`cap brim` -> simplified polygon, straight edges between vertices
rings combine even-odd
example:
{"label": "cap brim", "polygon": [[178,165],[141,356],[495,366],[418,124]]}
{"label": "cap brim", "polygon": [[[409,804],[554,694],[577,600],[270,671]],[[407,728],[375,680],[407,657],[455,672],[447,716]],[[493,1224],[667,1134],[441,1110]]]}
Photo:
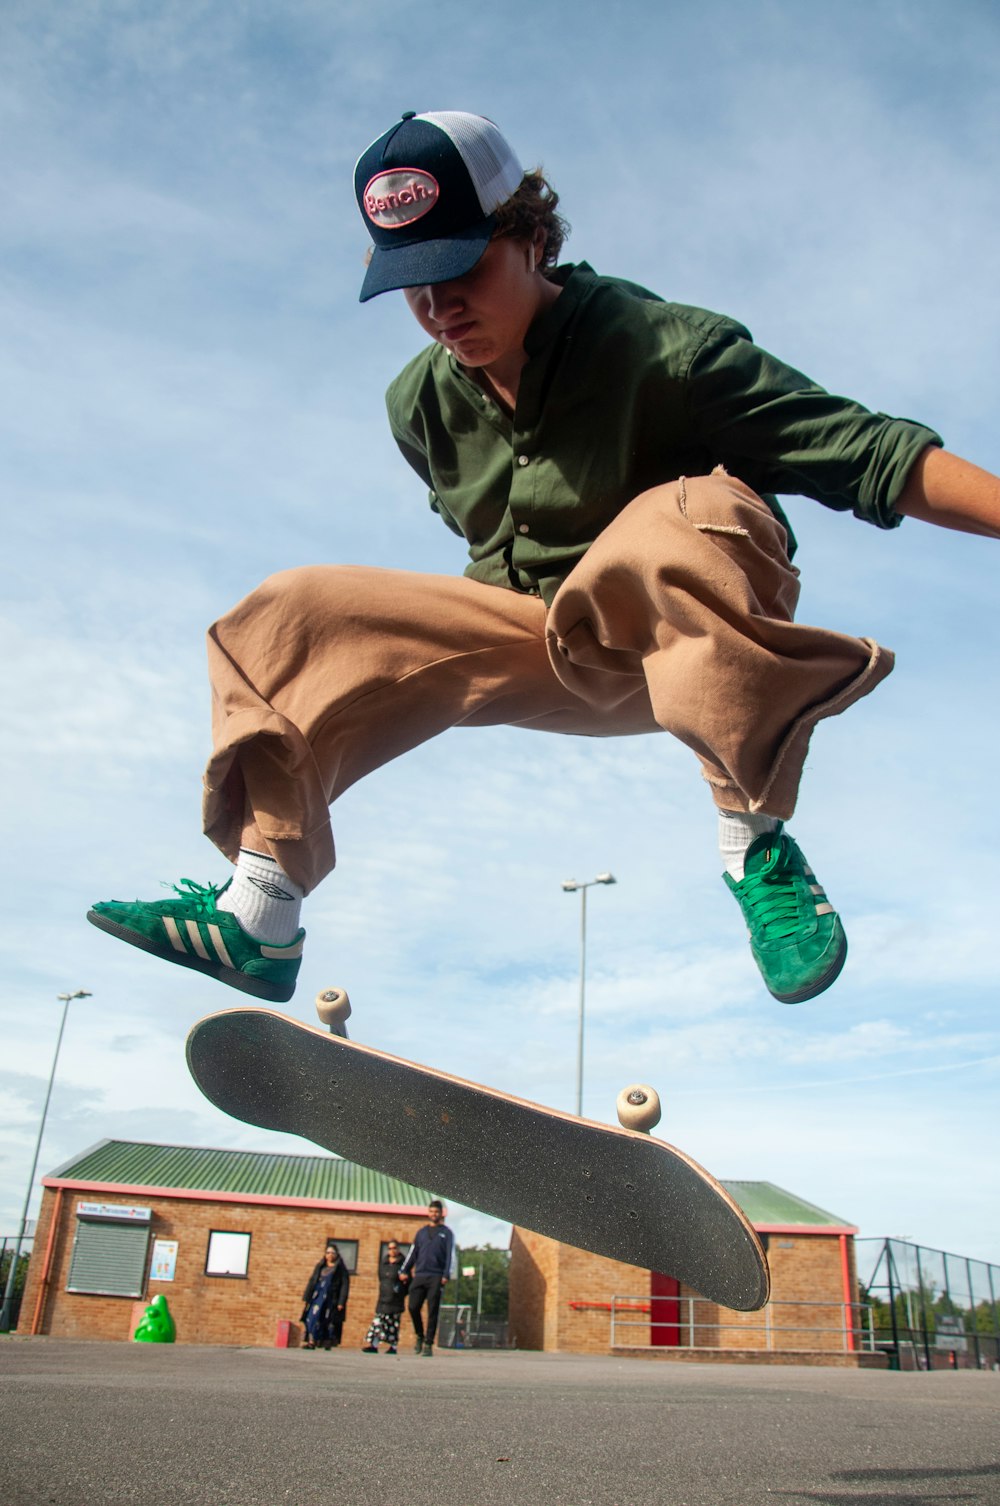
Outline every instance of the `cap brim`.
{"label": "cap brim", "polygon": [[422,241],[407,245],[374,247],[359,297],[359,302],[365,302],[384,292],[446,281],[463,276],[478,263],[490,241],[496,218],[491,214],[485,221],[443,239]]}

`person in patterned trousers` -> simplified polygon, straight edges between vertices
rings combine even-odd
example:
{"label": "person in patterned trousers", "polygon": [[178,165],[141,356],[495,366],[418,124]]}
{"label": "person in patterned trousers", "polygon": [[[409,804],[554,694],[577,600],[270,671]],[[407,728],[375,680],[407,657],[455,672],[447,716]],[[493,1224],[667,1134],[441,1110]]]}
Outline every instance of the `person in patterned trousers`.
{"label": "person in patterned trousers", "polygon": [[405,1304],[405,1289],[398,1277],[403,1258],[398,1242],[390,1239],[379,1267],[379,1295],[374,1317],[366,1335],[363,1353],[378,1353],[379,1343],[386,1343],[388,1354],[396,1354],[398,1345],[400,1321]]}

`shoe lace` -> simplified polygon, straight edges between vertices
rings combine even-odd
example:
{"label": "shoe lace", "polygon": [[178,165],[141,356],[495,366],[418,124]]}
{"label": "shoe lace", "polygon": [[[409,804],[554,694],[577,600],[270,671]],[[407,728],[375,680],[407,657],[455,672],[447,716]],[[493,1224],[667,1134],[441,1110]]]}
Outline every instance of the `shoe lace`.
{"label": "shoe lace", "polygon": [[180,883],[173,885],[164,884],[163,887],[170,888],[181,898],[192,903],[197,913],[210,914],[215,911],[217,898],[225,887],[212,884],[202,885],[188,878],[181,878]]}
{"label": "shoe lace", "polygon": [[752,913],[755,925],[770,937],[791,936],[800,927],[806,899],[803,876],[788,838],[782,833],[770,848],[762,865],[744,879],[743,896],[745,908]]}

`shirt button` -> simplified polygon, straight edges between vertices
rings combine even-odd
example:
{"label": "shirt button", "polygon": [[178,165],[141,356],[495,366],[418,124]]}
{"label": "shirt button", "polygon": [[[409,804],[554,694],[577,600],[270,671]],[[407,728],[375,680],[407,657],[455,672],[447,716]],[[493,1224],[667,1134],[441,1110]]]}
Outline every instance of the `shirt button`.
{"label": "shirt button", "polygon": [[523,453],[517,456],[517,464],[522,467],[529,465],[529,457]]}
{"label": "shirt button", "polygon": [[529,524],[523,523],[518,526],[518,532],[523,535],[529,533]]}

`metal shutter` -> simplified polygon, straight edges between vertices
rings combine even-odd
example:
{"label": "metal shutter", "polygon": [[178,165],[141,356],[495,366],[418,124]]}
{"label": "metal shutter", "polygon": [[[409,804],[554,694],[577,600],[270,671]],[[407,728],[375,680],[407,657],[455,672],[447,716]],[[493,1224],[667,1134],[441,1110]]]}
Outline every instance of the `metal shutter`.
{"label": "metal shutter", "polygon": [[123,1223],[78,1219],[66,1291],[138,1298],[144,1294],[151,1229],[148,1224]]}

